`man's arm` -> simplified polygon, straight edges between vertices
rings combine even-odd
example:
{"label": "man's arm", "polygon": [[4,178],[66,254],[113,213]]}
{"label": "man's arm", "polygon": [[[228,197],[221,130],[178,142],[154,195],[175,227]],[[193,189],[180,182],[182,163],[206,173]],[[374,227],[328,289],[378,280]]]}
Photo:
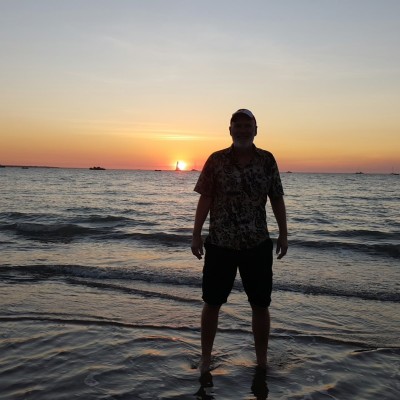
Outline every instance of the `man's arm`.
{"label": "man's arm", "polygon": [[287,230],[286,208],[283,196],[279,196],[274,198],[270,197],[270,201],[271,205],[273,211],[278,225],[279,231],[279,236],[277,242],[276,254],[278,254],[278,259],[280,259],[286,255],[288,249]]}
{"label": "man's arm", "polygon": [[200,195],[196,211],[192,240],[191,249],[193,254],[199,259],[201,259],[203,254],[203,244],[202,240],[201,235],[202,228],[205,221],[209,212],[212,200],[212,196]]}

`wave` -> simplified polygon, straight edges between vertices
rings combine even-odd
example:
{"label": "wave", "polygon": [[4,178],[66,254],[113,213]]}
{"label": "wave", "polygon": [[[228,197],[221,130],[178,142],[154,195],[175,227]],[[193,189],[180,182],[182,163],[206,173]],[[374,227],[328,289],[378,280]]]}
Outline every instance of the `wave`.
{"label": "wave", "polygon": [[[176,295],[171,293],[161,293],[157,290],[145,290],[134,288],[128,284],[134,281],[142,281],[153,285],[166,284],[177,286],[199,287],[200,283],[198,275],[184,275],[179,272],[169,270],[163,273],[158,271],[142,270],[138,268],[105,268],[76,265],[32,265],[28,266],[0,266],[0,280],[20,283],[53,279],[60,279],[69,284],[84,285],[110,291],[127,292],[148,297],[161,297],[172,300],[197,303],[198,299]],[[395,291],[374,291],[370,288],[366,289],[350,287],[319,286],[306,283],[274,281],[274,291],[282,291],[300,293],[308,295],[355,298],[372,301],[400,302],[400,293]],[[235,286],[235,290],[242,290],[241,284]]]}
{"label": "wave", "polygon": [[7,230],[12,231],[17,234],[25,236],[32,239],[36,239],[42,241],[67,241],[76,236],[87,236],[102,232],[97,228],[93,228],[81,226],[81,225],[65,223],[46,223],[46,224],[34,222],[21,222],[2,226],[0,230]]}
{"label": "wave", "polygon": [[400,243],[377,242],[373,243],[367,243],[364,241],[355,241],[335,239],[329,240],[302,240],[289,238],[289,242],[291,246],[296,246],[316,249],[317,250],[342,251],[350,251],[366,253],[396,258],[400,258]]}
{"label": "wave", "polygon": [[400,237],[400,232],[386,232],[377,230],[359,229],[350,229],[346,230],[314,230],[312,235],[320,235],[333,237],[338,238],[358,238],[376,240],[396,240]]}
{"label": "wave", "polygon": [[[26,237],[30,239],[48,242],[49,241],[69,241],[74,238],[91,239],[95,240],[98,239],[116,240],[131,239],[144,240],[148,239],[153,241],[158,240],[163,243],[167,242],[172,242],[178,239],[178,243],[182,243],[184,239],[178,235],[168,237],[168,234],[161,233],[159,234],[129,233],[121,230],[121,225],[114,222],[122,222],[123,218],[113,217],[89,218],[81,224],[73,223],[61,223],[57,222],[51,223],[29,222],[20,222],[9,224],[5,224],[0,227],[0,231],[10,231]],[[131,221],[131,228],[137,226],[143,227],[155,225],[147,221]],[[99,222],[105,223],[109,222],[113,222],[113,226],[101,225],[103,226],[84,226],[85,222],[89,225],[90,223]]]}
{"label": "wave", "polygon": [[[133,224],[150,225],[148,226],[154,225],[154,223],[145,219],[146,215],[141,215],[142,219],[134,219],[134,218],[121,215],[106,214],[98,213],[88,213],[87,210],[81,209],[77,212],[74,212],[75,216],[71,217],[65,216],[63,221],[60,221],[60,215],[56,214],[9,212],[0,212],[0,221],[3,220],[5,225],[21,224],[28,223],[33,223],[46,225],[51,224],[110,224],[126,224],[129,226]],[[134,212],[130,209],[129,211],[131,215]],[[135,217],[139,214],[135,211]]]}
{"label": "wave", "polygon": [[[66,325],[66,324],[86,326],[112,327],[158,331],[167,331],[190,332],[197,334],[201,328],[187,325],[181,325],[173,324],[172,320],[170,324],[149,324],[128,322],[106,318],[99,316],[59,313],[37,313],[33,312],[25,313],[14,313],[0,315],[0,322],[3,323],[12,322],[12,323],[24,321]],[[373,352],[388,353],[399,352],[400,348],[395,344],[387,346],[379,346],[367,343],[347,337],[333,336],[314,333],[306,333],[293,329],[289,329],[273,328],[270,334],[271,338],[279,340],[288,340],[292,341],[294,337],[298,340],[306,344],[313,344],[317,341],[321,343],[336,345],[345,345],[354,347],[353,353]],[[221,333],[248,335],[248,328],[232,327],[218,327]],[[140,340],[152,340],[155,338],[142,338]],[[170,340],[163,335],[162,340]]]}
{"label": "wave", "polygon": [[[127,228],[125,224],[121,225],[117,224],[111,225],[89,226],[73,223],[52,223],[20,222],[1,226],[0,230],[12,231],[29,239],[47,242],[68,242],[72,240],[98,240],[111,242],[125,240],[173,247],[180,246],[188,246],[191,240],[191,229],[187,227],[177,227],[169,232],[158,231],[152,227],[146,228],[146,225],[156,225],[145,221],[131,221],[131,226]],[[329,232],[314,232],[315,238],[298,239],[290,236],[290,244],[293,248],[298,247],[312,248],[316,250],[343,251],[359,252],[395,258],[400,258],[400,243],[396,243],[397,234],[372,231],[361,231],[356,230],[333,233]],[[90,221],[115,222],[121,222],[124,218],[107,216],[103,217],[93,217]]]}
{"label": "wave", "polygon": [[[191,327],[170,325],[168,326],[164,325],[144,324],[137,324],[105,319],[101,319],[97,316],[92,318],[77,318],[73,316],[49,316],[38,314],[30,313],[30,315],[16,315],[0,316],[0,321],[5,322],[34,321],[46,322],[50,323],[63,324],[83,325],[112,326],[141,329],[162,330],[194,331],[199,330]],[[230,330],[234,332],[239,330]]]}
{"label": "wave", "polygon": [[[142,281],[147,283],[180,285],[193,286],[198,286],[199,282],[197,279],[182,275],[178,273],[173,274],[170,270],[165,275],[156,271],[147,269],[141,269],[133,267],[129,268],[106,268],[77,265],[29,265],[27,266],[0,266],[0,276],[4,279],[28,280],[39,281],[45,279],[55,279],[60,278],[64,279],[77,278],[81,278],[87,281],[100,280],[106,284],[106,282],[115,280],[122,281]],[[108,283],[110,288],[113,288],[113,284]]]}
{"label": "wave", "polygon": [[126,226],[138,226],[136,225],[145,226],[154,226],[157,224],[151,221],[150,221],[143,218],[141,219],[116,215],[104,215],[92,214],[94,215],[83,216],[75,218],[72,222],[79,224],[96,224],[94,225],[101,224],[105,224],[110,225],[115,227]]}
{"label": "wave", "polygon": [[286,283],[274,282],[274,290],[279,291],[284,291],[295,292],[310,295],[318,295],[338,297],[357,298],[364,300],[394,302],[400,302],[400,293],[396,292],[390,292],[378,291],[374,292],[369,289],[363,290],[359,288],[355,289],[354,287],[347,288],[318,286],[309,284],[295,283]]}

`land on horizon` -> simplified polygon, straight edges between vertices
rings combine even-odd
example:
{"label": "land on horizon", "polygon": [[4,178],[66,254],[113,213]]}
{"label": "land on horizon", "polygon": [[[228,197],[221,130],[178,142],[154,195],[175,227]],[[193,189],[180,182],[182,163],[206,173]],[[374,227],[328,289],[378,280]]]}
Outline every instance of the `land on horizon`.
{"label": "land on horizon", "polygon": [[[304,171],[280,170],[281,174],[337,174],[362,175],[400,175],[392,171],[390,172],[381,172],[365,171],[367,172],[355,171],[338,172],[332,171]],[[5,168],[38,169],[64,169],[89,170],[93,167],[68,167],[52,166],[30,165],[10,165],[0,164],[0,168]],[[146,171],[169,172],[201,172],[201,169],[188,169],[180,170],[170,169],[148,168],[114,168],[104,168],[104,170],[108,171],[112,170],[117,171]]]}

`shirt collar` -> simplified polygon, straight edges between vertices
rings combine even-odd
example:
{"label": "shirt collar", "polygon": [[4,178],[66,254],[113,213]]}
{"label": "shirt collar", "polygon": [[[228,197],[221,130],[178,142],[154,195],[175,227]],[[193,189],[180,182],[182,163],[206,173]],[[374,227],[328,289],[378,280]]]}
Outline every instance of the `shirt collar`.
{"label": "shirt collar", "polygon": [[[236,164],[236,161],[233,152],[233,143],[229,148],[225,149],[227,150],[227,154],[233,164]],[[261,150],[258,148],[253,144],[253,146],[252,144],[255,153],[255,157],[260,158],[258,157],[262,156]]]}
{"label": "shirt collar", "polygon": [[[257,155],[261,155],[261,150],[258,148],[253,144],[253,146],[252,144],[254,150]],[[233,143],[228,149],[227,147],[227,152],[228,154],[232,154],[233,152]]]}

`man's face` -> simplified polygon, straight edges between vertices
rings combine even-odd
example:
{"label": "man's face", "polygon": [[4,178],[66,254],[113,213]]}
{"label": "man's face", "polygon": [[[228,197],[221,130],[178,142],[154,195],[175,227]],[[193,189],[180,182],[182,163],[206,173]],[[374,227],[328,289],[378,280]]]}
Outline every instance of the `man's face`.
{"label": "man's face", "polygon": [[257,129],[255,121],[251,119],[245,117],[241,118],[241,117],[233,121],[232,121],[229,129],[233,141],[234,147],[241,148],[247,148],[253,145],[254,138],[257,133]]}

